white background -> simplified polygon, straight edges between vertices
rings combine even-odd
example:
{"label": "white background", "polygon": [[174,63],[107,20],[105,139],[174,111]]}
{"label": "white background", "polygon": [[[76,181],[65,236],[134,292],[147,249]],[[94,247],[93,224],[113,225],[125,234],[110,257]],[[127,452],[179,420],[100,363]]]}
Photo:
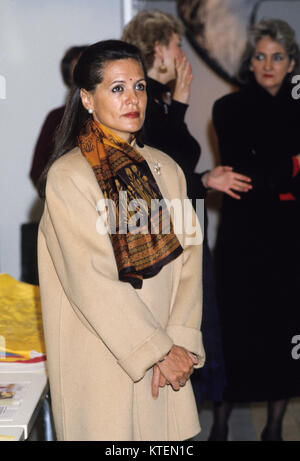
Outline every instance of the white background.
{"label": "white background", "polygon": [[0,0],[0,74],[6,77],[6,100],[0,100],[0,140],[1,158],[0,181],[0,271],[19,279],[21,270],[20,251],[20,224],[33,220],[37,194],[29,179],[29,175],[34,147],[43,121],[49,110],[62,105],[66,94],[66,88],[63,83],[60,72],[60,61],[69,46],[88,44],[104,39],[120,37],[122,25],[122,0]]}

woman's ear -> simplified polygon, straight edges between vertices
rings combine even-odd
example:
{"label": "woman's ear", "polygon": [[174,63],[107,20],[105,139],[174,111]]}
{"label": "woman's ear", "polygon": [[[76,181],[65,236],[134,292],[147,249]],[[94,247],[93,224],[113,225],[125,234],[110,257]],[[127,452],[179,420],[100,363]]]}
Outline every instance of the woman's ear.
{"label": "woman's ear", "polygon": [[295,64],[295,60],[293,59],[291,59],[290,65],[288,69],[288,73],[290,73],[294,70]]}
{"label": "woman's ear", "polygon": [[163,58],[163,45],[162,45],[157,41],[156,40],[154,47],[154,57],[157,58],[160,62]]}
{"label": "woman's ear", "polygon": [[80,95],[82,103],[85,109],[88,111],[91,109],[93,110],[93,102],[91,94],[86,90],[82,88],[80,90]]}

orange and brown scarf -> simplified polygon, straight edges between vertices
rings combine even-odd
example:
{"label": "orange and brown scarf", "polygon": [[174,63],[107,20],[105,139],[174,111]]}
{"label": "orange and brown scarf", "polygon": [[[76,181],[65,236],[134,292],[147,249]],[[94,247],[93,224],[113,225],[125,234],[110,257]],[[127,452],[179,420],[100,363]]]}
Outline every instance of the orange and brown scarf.
{"label": "orange and brown scarf", "polygon": [[[78,144],[82,153],[92,167],[105,199],[114,204],[114,211],[108,206],[108,212],[115,221],[116,225],[110,235],[115,256],[120,280],[131,283],[134,288],[142,288],[143,278],[149,278],[154,276],[167,264],[179,256],[183,250],[175,234],[163,197],[148,165],[142,155],[129,144],[101,124],[90,119],[86,124],[78,139]],[[135,210],[139,210],[145,218],[137,222],[147,224],[138,226],[135,231],[131,228],[129,233],[127,225],[134,213],[129,202],[138,204]],[[152,212],[153,199],[162,205]],[[163,229],[169,229],[170,233],[163,233]],[[126,203],[119,198],[126,196]],[[124,232],[124,217],[126,224]],[[147,206],[143,206],[146,202]]]}

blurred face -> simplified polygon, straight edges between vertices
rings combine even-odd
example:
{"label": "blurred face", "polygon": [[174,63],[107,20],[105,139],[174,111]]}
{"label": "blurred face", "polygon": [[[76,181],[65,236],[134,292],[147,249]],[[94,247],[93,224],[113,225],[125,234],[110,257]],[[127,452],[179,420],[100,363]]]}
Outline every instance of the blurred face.
{"label": "blurred face", "polygon": [[175,66],[175,60],[179,61],[184,57],[184,53],[181,47],[182,46],[181,42],[181,38],[177,33],[173,33],[169,42],[168,46],[162,46],[162,50],[164,61],[164,63],[168,69],[167,77],[168,77],[167,81],[171,81],[171,80],[175,79],[176,75]]}
{"label": "blurred face", "polygon": [[92,109],[94,120],[98,121],[115,133],[123,139],[128,141],[131,133],[138,131],[142,126],[144,121],[147,98],[146,93],[146,83],[144,73],[140,64],[135,59],[123,59],[115,61],[111,61],[106,64],[103,71],[103,80],[92,93],[82,89],[81,91],[82,103],[87,110]]}
{"label": "blurred face", "polygon": [[295,64],[293,60],[290,59],[285,50],[279,43],[273,40],[268,35],[260,40],[257,44],[251,61],[250,70],[253,71],[257,83],[263,87],[267,91],[274,96],[279,90],[284,79],[287,74],[292,71]]}

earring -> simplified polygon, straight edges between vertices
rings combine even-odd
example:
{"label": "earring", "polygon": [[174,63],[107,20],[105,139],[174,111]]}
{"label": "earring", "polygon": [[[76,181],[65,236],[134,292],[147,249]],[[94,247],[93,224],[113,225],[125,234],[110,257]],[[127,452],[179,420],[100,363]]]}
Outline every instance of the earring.
{"label": "earring", "polygon": [[162,73],[163,74],[167,72],[168,70],[167,66],[164,63],[164,59],[162,59],[162,61],[159,67],[158,68],[159,73]]}
{"label": "earring", "polygon": [[89,108],[91,109],[88,109],[88,113],[91,114],[93,113],[93,109]]}

